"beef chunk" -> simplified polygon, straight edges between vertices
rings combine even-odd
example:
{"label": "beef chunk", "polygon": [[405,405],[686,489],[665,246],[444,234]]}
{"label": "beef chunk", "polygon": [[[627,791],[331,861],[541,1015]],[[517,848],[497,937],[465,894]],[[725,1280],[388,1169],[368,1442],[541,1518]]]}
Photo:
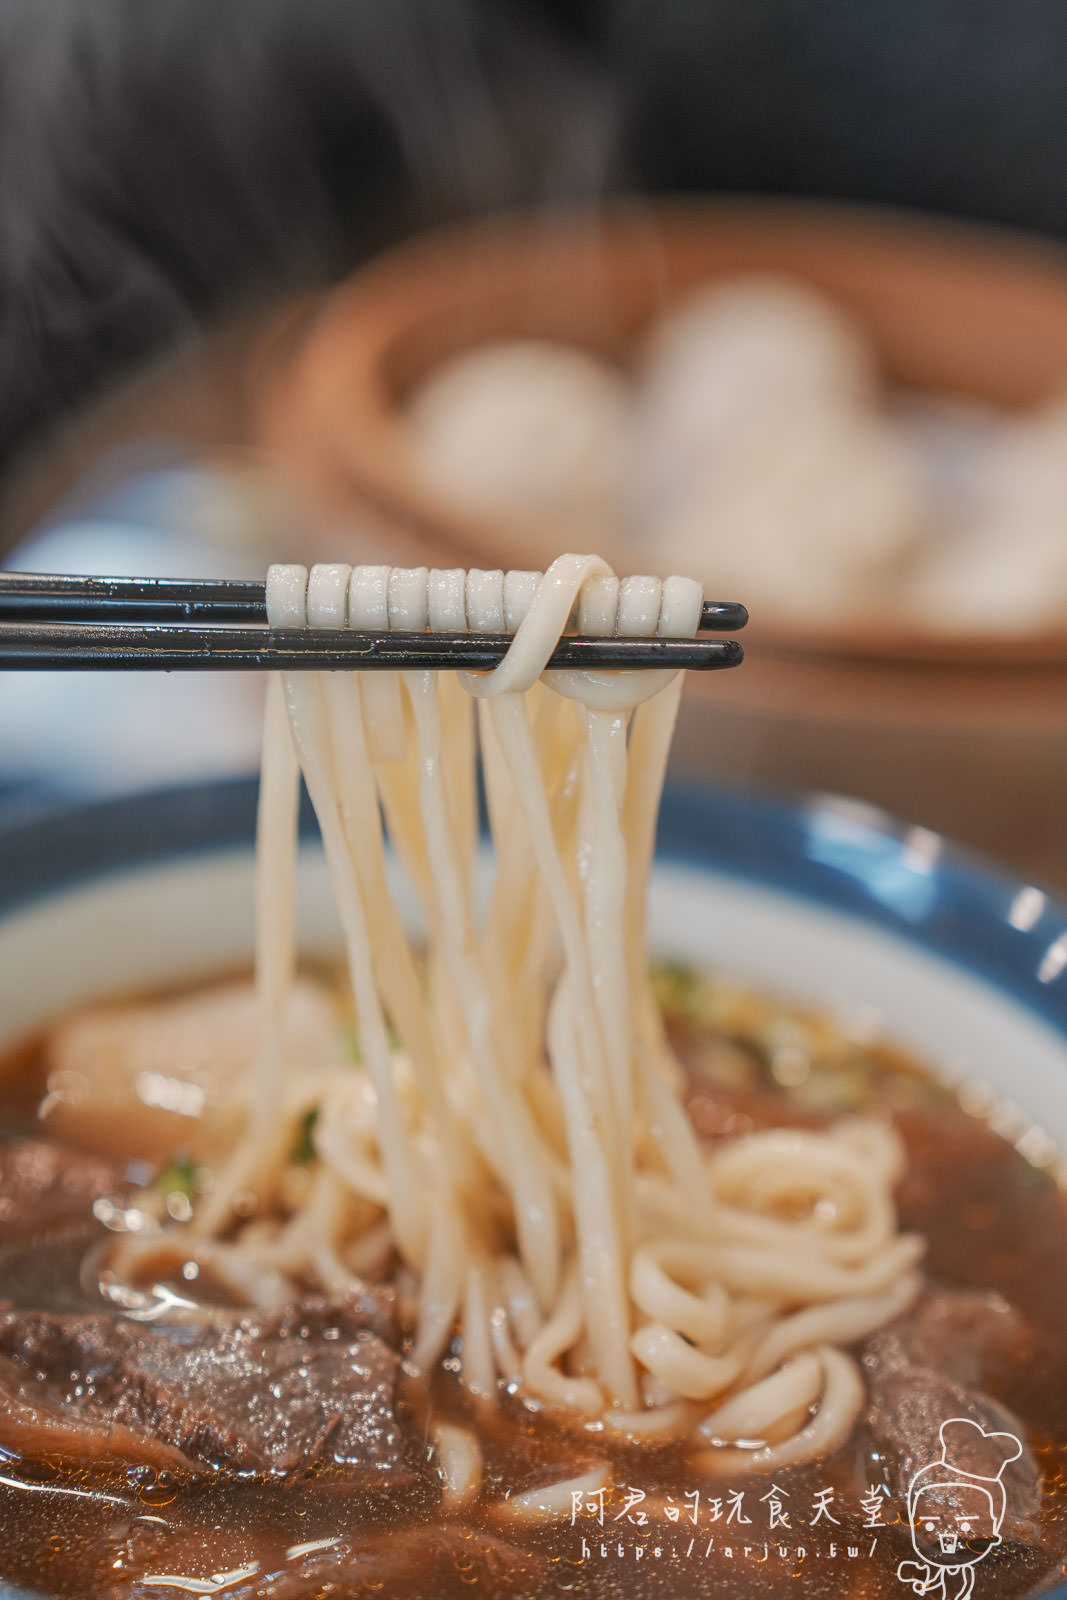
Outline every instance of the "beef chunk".
{"label": "beef chunk", "polygon": [[899,1319],[875,1339],[885,1338],[911,1364],[933,1369],[963,1385],[980,1387],[988,1381],[990,1370],[1027,1360],[1032,1339],[1024,1319],[1002,1296],[990,1291],[933,1289],[927,1292],[913,1311]]}
{"label": "beef chunk", "polygon": [[[1025,1324],[1012,1307],[997,1294],[972,1291],[932,1290],[913,1311],[871,1337],[862,1356],[869,1389],[868,1423],[887,1465],[894,1495],[904,1501],[914,1472],[941,1457],[940,1425],[955,1416],[975,1422],[984,1432],[1014,1433],[1023,1443],[1022,1455],[1004,1468],[1002,1479],[1008,1504],[1001,1536],[1007,1541],[1032,1545],[1039,1537],[1035,1519],[1041,1503],[1040,1473],[1020,1418],[981,1388],[990,1370],[1012,1359],[1025,1359],[1029,1341]],[[972,1470],[982,1473],[982,1461],[975,1459]],[[951,1502],[951,1492],[943,1489],[940,1494]]]}
{"label": "beef chunk", "polygon": [[0,1356],[0,1449],[33,1458],[56,1455],[80,1460],[106,1458],[145,1464],[158,1469],[188,1469],[193,1465],[176,1447],[107,1417],[101,1406],[63,1405],[55,1391],[42,1383],[27,1384],[24,1367]]}
{"label": "beef chunk", "polygon": [[[340,1463],[362,1477],[363,1486],[407,1486],[413,1477],[394,1403],[399,1356],[382,1337],[391,1333],[391,1305],[386,1296],[369,1294],[344,1301],[307,1300],[278,1315],[202,1326],[151,1327],[105,1316],[9,1311],[0,1315],[0,1439],[32,1454],[44,1441],[71,1454],[117,1454],[157,1460],[161,1451],[193,1468],[289,1474],[319,1463]],[[130,1451],[130,1439],[146,1442]]]}
{"label": "beef chunk", "polygon": [[125,1183],[124,1165],[50,1141],[22,1139],[0,1146],[0,1241],[91,1220],[93,1202],[100,1196],[116,1192]]}

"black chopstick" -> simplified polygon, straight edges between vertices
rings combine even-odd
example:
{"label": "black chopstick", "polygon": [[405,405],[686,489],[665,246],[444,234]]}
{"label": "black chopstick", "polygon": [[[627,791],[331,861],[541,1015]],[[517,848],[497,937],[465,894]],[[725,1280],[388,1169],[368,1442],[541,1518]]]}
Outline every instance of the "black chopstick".
{"label": "black chopstick", "polygon": [[[13,573],[0,573],[0,621],[23,622],[71,621],[229,623],[266,622],[265,584],[258,580],[188,580],[159,578],[103,577]],[[742,629],[748,620],[748,610],[740,603],[709,601],[702,606],[701,631],[730,632]]]}
{"label": "black chopstick", "polygon": [[[182,627],[166,624],[142,626],[90,622],[36,623],[0,623],[0,670],[246,670],[253,669],[318,670],[487,670],[501,662],[511,642],[511,636],[462,633],[371,633],[348,630],[271,630],[260,627]],[[735,667],[744,657],[738,641],[678,638],[588,638],[567,635],[550,658],[550,668],[613,671],[645,668],[711,670]]]}
{"label": "black chopstick", "polygon": [[[211,670],[356,668],[362,670],[489,670],[503,659],[511,636],[453,633],[268,630],[264,582],[257,580],[209,580],[0,573],[0,668],[50,670]],[[549,664],[556,669],[629,670],[651,667],[714,670],[738,665],[744,654],[734,640],[566,637],[561,641]],[[700,619],[703,631],[742,629],[749,617],[745,606],[731,602],[706,602]]]}
{"label": "black chopstick", "polygon": [[195,580],[4,573],[0,574],[0,621],[109,621],[266,622],[265,582],[253,580]]}

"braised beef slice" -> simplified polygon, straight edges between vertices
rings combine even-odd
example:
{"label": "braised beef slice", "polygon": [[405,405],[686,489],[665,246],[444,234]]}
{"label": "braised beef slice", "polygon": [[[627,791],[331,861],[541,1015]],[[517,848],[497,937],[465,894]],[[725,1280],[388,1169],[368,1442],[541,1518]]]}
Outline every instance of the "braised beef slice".
{"label": "braised beef slice", "polygon": [[70,1223],[91,1221],[93,1203],[98,1197],[116,1192],[124,1186],[123,1166],[61,1144],[23,1138],[0,1146],[0,1241],[28,1233],[38,1233]]}
{"label": "braised beef slice", "polygon": [[[1029,1342],[1026,1326],[1016,1311],[995,1292],[931,1290],[916,1308],[869,1339],[862,1354],[869,1394],[868,1425],[885,1460],[893,1496],[903,1502],[915,1471],[941,1457],[940,1425],[949,1418],[964,1417],[976,1423],[986,1432],[1010,1432],[1023,1443],[1023,1455],[1002,1470],[1007,1506],[1002,1532],[1004,1541],[1032,1545],[1039,1537],[1036,1519],[1041,1503],[1040,1473],[1020,1418],[980,1387],[991,1370],[1013,1359],[1026,1359]],[[953,1512],[957,1509],[951,1488],[941,1488],[938,1496]],[[972,1470],[983,1473],[983,1462],[976,1458]]]}
{"label": "braised beef slice", "polygon": [[[365,1485],[404,1486],[414,1478],[394,1404],[399,1355],[381,1337],[391,1332],[391,1306],[386,1296],[370,1294],[340,1302],[306,1301],[274,1317],[249,1317],[227,1324],[157,1328],[108,1317],[13,1311],[0,1314],[0,1353],[9,1382],[6,1397],[0,1370],[0,1431],[17,1447],[21,1433],[30,1451],[35,1433],[67,1433],[66,1447],[72,1454],[126,1453],[122,1441],[133,1435],[163,1446],[194,1467],[283,1474],[334,1461],[362,1475]],[[19,1379],[13,1401],[10,1379]]]}
{"label": "braised beef slice", "polygon": [[106,1458],[145,1464],[158,1469],[190,1468],[193,1464],[174,1446],[106,1418],[98,1408],[64,1407],[54,1391],[47,1391],[45,1384],[28,1384],[24,1367],[0,1356],[0,1447],[30,1458],[58,1456],[80,1460]]}

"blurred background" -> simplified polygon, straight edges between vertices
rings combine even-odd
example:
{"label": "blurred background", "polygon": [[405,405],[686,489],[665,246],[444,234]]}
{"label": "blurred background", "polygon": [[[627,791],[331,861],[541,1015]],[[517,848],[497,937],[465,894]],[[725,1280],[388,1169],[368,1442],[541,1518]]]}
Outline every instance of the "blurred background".
{"label": "blurred background", "polygon": [[[540,568],[564,548],[598,548],[623,572],[686,570],[753,611],[744,668],[688,686],[675,774],[700,781],[837,791],[911,819],[920,851],[942,829],[1043,882],[1067,883],[1067,12],[1052,0],[483,0],[4,0],[0,24],[0,562],[22,570],[252,576],[277,557]],[[0,817],[121,789],[255,767],[260,685],[252,676],[8,674],[0,686]]]}

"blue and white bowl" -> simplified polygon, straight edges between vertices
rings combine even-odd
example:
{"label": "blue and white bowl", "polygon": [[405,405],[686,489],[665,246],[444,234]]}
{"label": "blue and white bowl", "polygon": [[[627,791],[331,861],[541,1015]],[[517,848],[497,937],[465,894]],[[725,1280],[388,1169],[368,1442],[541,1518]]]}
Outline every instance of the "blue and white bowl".
{"label": "blue and white bowl", "polygon": [[[1013,880],[970,858],[925,829],[904,827],[859,803],[819,797],[791,802],[705,791],[673,790],[665,799],[652,895],[652,939],[657,952],[712,967],[777,993],[876,1024],[948,1078],[986,1083],[1007,1107],[1005,1127],[1043,1130],[1067,1153],[1067,910],[1036,887]],[[94,995],[195,978],[246,961],[252,948],[251,846],[256,786],[245,780],[121,799],[0,831],[0,1050],[59,1010]],[[324,864],[309,826],[301,860],[299,921],[301,944],[309,955],[330,954],[339,939]]]}
{"label": "blue and white bowl", "polygon": [[[792,802],[702,790],[674,790],[665,797],[652,899],[652,938],[657,951],[723,970],[777,993],[875,1021],[950,1078],[981,1079],[1067,1149],[1067,910],[1038,889],[994,872],[924,829],[904,827],[861,803],[820,797]],[[243,780],[136,796],[57,814],[0,832],[0,1047],[68,1005],[91,996],[205,975],[247,959],[252,945],[251,854],[256,785]],[[300,936],[306,952],[317,955],[337,949],[338,933],[323,862],[308,819],[301,871]]]}

